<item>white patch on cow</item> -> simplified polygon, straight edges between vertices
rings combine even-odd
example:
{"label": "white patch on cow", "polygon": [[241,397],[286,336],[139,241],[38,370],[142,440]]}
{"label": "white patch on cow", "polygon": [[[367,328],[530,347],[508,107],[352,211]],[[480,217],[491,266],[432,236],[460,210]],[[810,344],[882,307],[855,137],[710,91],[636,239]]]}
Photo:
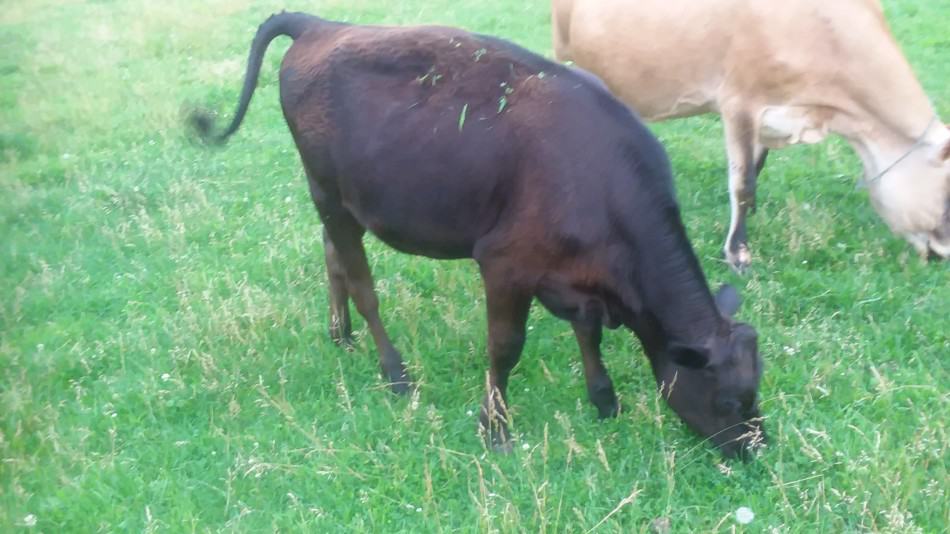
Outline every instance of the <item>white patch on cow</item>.
{"label": "white patch on cow", "polygon": [[759,118],[759,141],[768,148],[773,149],[799,143],[812,144],[822,141],[829,133],[828,124],[817,117],[819,114],[815,109],[804,106],[767,106],[762,109]]}
{"label": "white patch on cow", "polygon": [[931,250],[936,254],[943,258],[950,258],[950,242],[946,243],[940,243],[939,241],[931,239],[928,243],[929,249]]}

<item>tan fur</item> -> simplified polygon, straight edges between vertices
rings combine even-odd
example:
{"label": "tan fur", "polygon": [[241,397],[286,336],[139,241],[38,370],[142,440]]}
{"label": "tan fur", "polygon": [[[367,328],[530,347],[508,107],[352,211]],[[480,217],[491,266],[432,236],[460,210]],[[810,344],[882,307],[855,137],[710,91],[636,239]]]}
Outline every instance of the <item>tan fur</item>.
{"label": "tan fur", "polygon": [[[873,204],[892,230],[915,244],[939,239],[950,183],[950,129],[938,122],[933,108],[889,30],[878,0],[797,0],[791,3],[768,0],[553,0],[554,48],[558,59],[569,60],[601,77],[611,90],[646,119],[655,121],[710,112],[721,113],[725,127],[733,208],[730,241],[739,229],[744,234],[745,207],[754,201],[749,190],[754,190],[754,172],[750,181],[750,155],[791,144],[819,142],[832,132],[846,137],[862,159],[867,179],[886,171],[871,190]],[[748,262],[748,249],[742,262],[727,245],[727,256],[734,265]]]}

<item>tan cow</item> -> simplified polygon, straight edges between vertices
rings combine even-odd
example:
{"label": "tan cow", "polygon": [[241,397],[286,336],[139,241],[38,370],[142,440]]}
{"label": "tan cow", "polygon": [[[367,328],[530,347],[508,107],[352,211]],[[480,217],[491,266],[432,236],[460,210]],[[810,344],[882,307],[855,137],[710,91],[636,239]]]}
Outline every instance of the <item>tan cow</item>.
{"label": "tan cow", "polygon": [[874,0],[553,0],[552,13],[555,53],[559,60],[570,60],[600,77],[616,95],[650,121],[714,112],[722,115],[729,163],[729,185],[732,213],[725,249],[726,259],[739,271],[751,261],[745,230],[746,211],[754,208],[755,184],[768,150],[796,143],[817,143],[833,132],[844,136],[862,159],[872,204],[891,229],[908,240],[920,254],[950,257],[950,129],[942,124],[887,27],[880,3]]}

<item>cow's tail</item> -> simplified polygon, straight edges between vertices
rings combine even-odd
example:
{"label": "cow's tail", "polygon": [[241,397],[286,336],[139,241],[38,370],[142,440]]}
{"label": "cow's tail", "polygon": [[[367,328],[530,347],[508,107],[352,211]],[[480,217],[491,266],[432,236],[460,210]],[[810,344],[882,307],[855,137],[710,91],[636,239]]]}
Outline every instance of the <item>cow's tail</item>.
{"label": "cow's tail", "polygon": [[239,127],[246,113],[248,106],[257,84],[264,54],[270,42],[278,36],[285,35],[295,40],[310,27],[322,19],[303,13],[281,13],[273,15],[260,25],[252,43],[248,59],[243,88],[238,105],[230,125],[221,133],[213,133],[214,120],[212,114],[201,110],[192,111],[187,119],[202,141],[219,144],[225,142]]}

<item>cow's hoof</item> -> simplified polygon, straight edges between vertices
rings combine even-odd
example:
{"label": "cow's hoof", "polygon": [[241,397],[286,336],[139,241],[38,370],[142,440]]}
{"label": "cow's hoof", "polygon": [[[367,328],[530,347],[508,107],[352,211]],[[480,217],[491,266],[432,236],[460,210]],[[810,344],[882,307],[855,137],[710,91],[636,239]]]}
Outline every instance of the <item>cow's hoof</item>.
{"label": "cow's hoof", "polygon": [[592,403],[598,409],[598,418],[603,419],[616,417],[620,411],[620,404],[617,398],[614,390],[611,384],[607,383],[605,386],[599,387],[589,392],[589,396]]}
{"label": "cow's hoof", "polygon": [[383,378],[387,380],[393,393],[400,395],[405,395],[410,393],[413,388],[413,383],[407,370],[404,364],[396,353],[395,358],[390,358],[389,361],[396,360],[389,365],[385,360],[382,364],[382,372]]}
{"label": "cow's hoof", "polygon": [[742,275],[748,271],[752,261],[752,256],[748,247],[744,244],[740,244],[733,250],[726,249],[725,254],[725,260],[736,273]]}
{"label": "cow's hoof", "polygon": [[511,436],[507,424],[506,418],[500,413],[496,411],[491,414],[487,413],[484,403],[483,405],[479,420],[479,432],[484,438],[488,447],[494,452],[505,454],[511,452],[513,448]]}
{"label": "cow's hoof", "polygon": [[331,320],[329,328],[329,334],[330,338],[336,345],[346,349],[352,348],[354,344],[354,339],[352,335],[352,330],[350,322],[348,318],[341,320]]}
{"label": "cow's hoof", "polygon": [[330,338],[334,344],[345,349],[351,349],[354,345],[354,339],[349,332],[344,333],[343,331],[330,328]]}
{"label": "cow's hoof", "polygon": [[390,388],[394,394],[402,396],[407,395],[412,391],[413,387],[413,382],[406,377],[404,380],[398,381],[394,381],[390,383]]}
{"label": "cow's hoof", "polygon": [[497,443],[492,443],[491,448],[493,453],[506,455],[513,453],[513,445],[512,441],[508,440],[503,442]]}
{"label": "cow's hoof", "polygon": [[598,419],[602,420],[612,418],[616,418],[622,410],[622,407],[618,400],[613,403],[613,404],[598,406]]}

